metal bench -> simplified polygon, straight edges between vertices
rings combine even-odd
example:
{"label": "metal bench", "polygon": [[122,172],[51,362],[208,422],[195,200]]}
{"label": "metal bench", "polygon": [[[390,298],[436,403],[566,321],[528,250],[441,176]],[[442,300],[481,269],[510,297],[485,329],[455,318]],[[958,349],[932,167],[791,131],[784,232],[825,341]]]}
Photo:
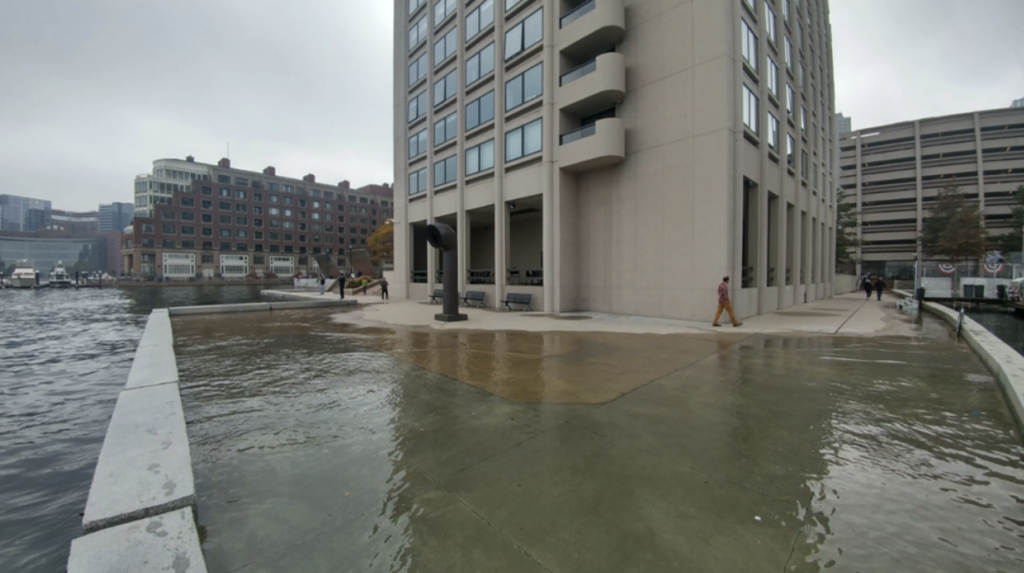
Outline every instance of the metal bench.
{"label": "metal bench", "polygon": [[511,312],[512,311],[511,304],[519,304],[524,305],[523,312],[530,310],[532,310],[530,306],[532,299],[532,294],[524,293],[506,293],[506,299],[501,301],[507,309]]}
{"label": "metal bench", "polygon": [[467,291],[463,298],[463,305],[469,306],[471,302],[478,302],[477,306],[480,307],[484,306],[485,295],[486,293],[482,291]]}
{"label": "metal bench", "polygon": [[443,299],[443,289],[435,289],[430,296],[430,303],[433,304],[436,302],[440,303]]}

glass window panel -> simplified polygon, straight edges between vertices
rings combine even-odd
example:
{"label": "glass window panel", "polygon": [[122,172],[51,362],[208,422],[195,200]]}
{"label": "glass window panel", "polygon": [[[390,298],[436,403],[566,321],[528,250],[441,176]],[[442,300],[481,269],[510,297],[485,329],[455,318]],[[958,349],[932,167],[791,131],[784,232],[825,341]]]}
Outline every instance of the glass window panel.
{"label": "glass window panel", "polygon": [[521,75],[509,80],[506,84],[506,111],[513,109],[522,104],[522,93],[523,76]]}
{"label": "glass window panel", "polygon": [[514,161],[522,156],[522,129],[516,129],[506,133],[506,161]]}
{"label": "glass window panel", "polygon": [[445,160],[446,178],[446,182],[451,182],[456,181],[457,177],[457,156],[453,156]]}
{"label": "glass window panel", "polygon": [[480,166],[480,170],[492,169],[494,166],[494,140],[490,140],[480,145],[480,155],[479,160]]}
{"label": "glass window panel", "polygon": [[523,74],[524,78],[523,83],[523,101],[529,101],[542,95],[543,90],[542,63],[528,70]]}
{"label": "glass window panel", "polygon": [[470,102],[466,107],[466,129],[468,130],[473,128],[480,124],[480,99]]}
{"label": "glass window panel", "polygon": [[527,155],[541,151],[542,147],[542,120],[536,120],[524,126],[523,147],[523,154]]}
{"label": "glass window panel", "polygon": [[480,147],[474,147],[466,151],[466,175],[472,175],[480,170],[479,161],[479,157]]}
{"label": "glass window panel", "polygon": [[524,20],[524,41],[523,39],[524,48],[528,48],[543,40],[543,9],[539,9]]}
{"label": "glass window panel", "polygon": [[495,106],[494,99],[494,92],[492,91],[480,98],[480,124],[486,123],[494,119]]}

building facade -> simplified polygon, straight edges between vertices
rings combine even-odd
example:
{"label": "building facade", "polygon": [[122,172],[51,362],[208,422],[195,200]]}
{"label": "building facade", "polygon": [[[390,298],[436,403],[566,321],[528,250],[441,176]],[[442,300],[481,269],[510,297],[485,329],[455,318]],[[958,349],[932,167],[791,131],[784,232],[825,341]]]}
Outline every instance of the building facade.
{"label": "building facade", "polygon": [[[368,236],[393,215],[393,188],[388,184],[351,188],[348,181],[333,185],[318,183],[312,173],[300,179],[277,176],[273,166],[257,172],[232,168],[229,160],[223,159],[216,165],[198,164],[190,158],[186,162],[196,165],[183,173],[196,173],[205,168],[204,177],[190,178],[187,186],[151,204],[152,216],[140,217],[137,210],[132,225],[126,229],[121,243],[126,272],[134,276],[170,279],[187,279],[201,277],[242,278],[252,273],[262,276],[272,273],[282,277],[320,272],[312,255],[331,253],[336,273],[350,266],[351,250],[365,249]],[[153,164],[169,165],[171,160],[159,160]]]}
{"label": "building facade", "polygon": [[841,185],[848,201],[855,203],[860,220],[858,256],[865,271],[906,276],[915,260],[924,260],[919,238],[931,205],[942,188],[951,184],[959,186],[970,200],[975,200],[981,209],[985,226],[993,234],[1020,231],[1010,228],[1015,189],[1024,182],[1024,108],[1009,108],[931,118],[854,131],[843,136],[840,141]]}
{"label": "building facade", "polygon": [[[44,278],[52,271],[58,262],[62,262],[71,273],[96,271],[107,272],[116,271],[116,264],[108,258],[109,253],[108,238],[100,236],[84,237],[74,237],[67,233],[40,231],[31,233],[0,231],[0,272],[9,277],[18,261],[24,260],[41,273]],[[117,241],[115,237],[112,244],[116,247]]]}
{"label": "building facade", "polygon": [[1019,99],[1015,100],[1011,103],[1011,108],[1024,108],[1024,98]]}
{"label": "building facade", "polygon": [[[554,312],[583,310],[707,321],[722,276],[731,275],[734,307],[744,317],[830,296],[834,266],[835,175],[834,94],[827,0],[471,0],[397,0],[395,14],[395,294],[424,299],[448,271],[458,273],[459,290],[482,290],[495,308],[507,292],[532,293],[535,307]],[[426,241],[426,226],[434,221],[450,225],[458,232],[459,269],[446,269]]]}
{"label": "building facade", "polygon": [[53,230],[61,230],[66,231],[74,235],[92,235],[100,233],[99,222],[99,214],[97,211],[87,212],[73,212],[55,209],[50,211],[50,216],[47,223],[46,228]]}
{"label": "building facade", "polygon": [[0,198],[0,230],[18,232],[35,232],[48,226],[52,205],[50,201],[13,195],[3,194]]}
{"label": "building facade", "polygon": [[133,217],[134,209],[134,205],[130,203],[115,202],[110,204],[103,204],[99,205],[98,215],[99,219],[99,231],[103,233],[111,232],[115,231],[119,233],[130,224]]}
{"label": "building facade", "polygon": [[852,131],[852,118],[844,116],[842,113],[836,114],[836,135],[840,137]]}
{"label": "building facade", "polygon": [[136,176],[134,186],[134,215],[141,217],[153,217],[155,205],[170,204],[175,193],[185,192],[191,188],[192,181],[211,181],[210,165],[195,162],[192,155],[183,160],[171,158],[154,160],[152,172]]}

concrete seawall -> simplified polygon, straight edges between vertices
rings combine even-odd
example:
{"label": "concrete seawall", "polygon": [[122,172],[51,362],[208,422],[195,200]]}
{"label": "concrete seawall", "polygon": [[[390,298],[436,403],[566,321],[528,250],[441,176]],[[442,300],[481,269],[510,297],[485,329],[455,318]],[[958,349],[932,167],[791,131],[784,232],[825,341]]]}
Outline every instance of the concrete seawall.
{"label": "concrete seawall", "polygon": [[[976,321],[965,314],[961,329],[961,336],[997,379],[1005,397],[1010,410],[1017,424],[1018,436],[1024,440],[1024,357]],[[955,328],[959,318],[959,313],[938,303],[924,302],[921,307],[926,311],[940,318]],[[898,294],[909,298],[910,293],[902,291],[893,291]]]}
{"label": "concrete seawall", "polygon": [[169,309],[169,316],[176,316],[254,312],[265,312],[277,310],[290,310],[312,308],[329,308],[357,306],[358,302],[352,299],[325,298],[318,300],[311,300],[301,295],[295,295],[280,291],[261,291],[261,296],[270,302],[180,307],[173,307]]}
{"label": "concrete seawall", "polygon": [[94,573],[116,571],[145,571],[206,572],[195,523],[196,497],[190,449],[180,395],[169,312],[165,308],[152,311],[138,347],[125,388],[119,395],[100,454],[84,513],[83,530],[87,534],[72,541],[67,571],[75,573]]}

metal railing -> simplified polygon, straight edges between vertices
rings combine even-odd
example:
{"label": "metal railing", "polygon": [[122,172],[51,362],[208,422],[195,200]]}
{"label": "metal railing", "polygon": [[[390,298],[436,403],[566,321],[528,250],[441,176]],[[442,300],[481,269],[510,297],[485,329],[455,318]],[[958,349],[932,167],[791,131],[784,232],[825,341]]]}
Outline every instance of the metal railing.
{"label": "metal railing", "polygon": [[569,12],[560,19],[560,28],[563,28],[593,10],[596,6],[596,0],[589,0],[578,6]]}
{"label": "metal railing", "polygon": [[596,123],[594,123],[560,135],[560,144],[565,145],[570,143],[596,134]]}
{"label": "metal railing", "polygon": [[563,86],[592,73],[596,71],[597,67],[596,58],[574,68],[566,73],[561,75],[559,85]]}

